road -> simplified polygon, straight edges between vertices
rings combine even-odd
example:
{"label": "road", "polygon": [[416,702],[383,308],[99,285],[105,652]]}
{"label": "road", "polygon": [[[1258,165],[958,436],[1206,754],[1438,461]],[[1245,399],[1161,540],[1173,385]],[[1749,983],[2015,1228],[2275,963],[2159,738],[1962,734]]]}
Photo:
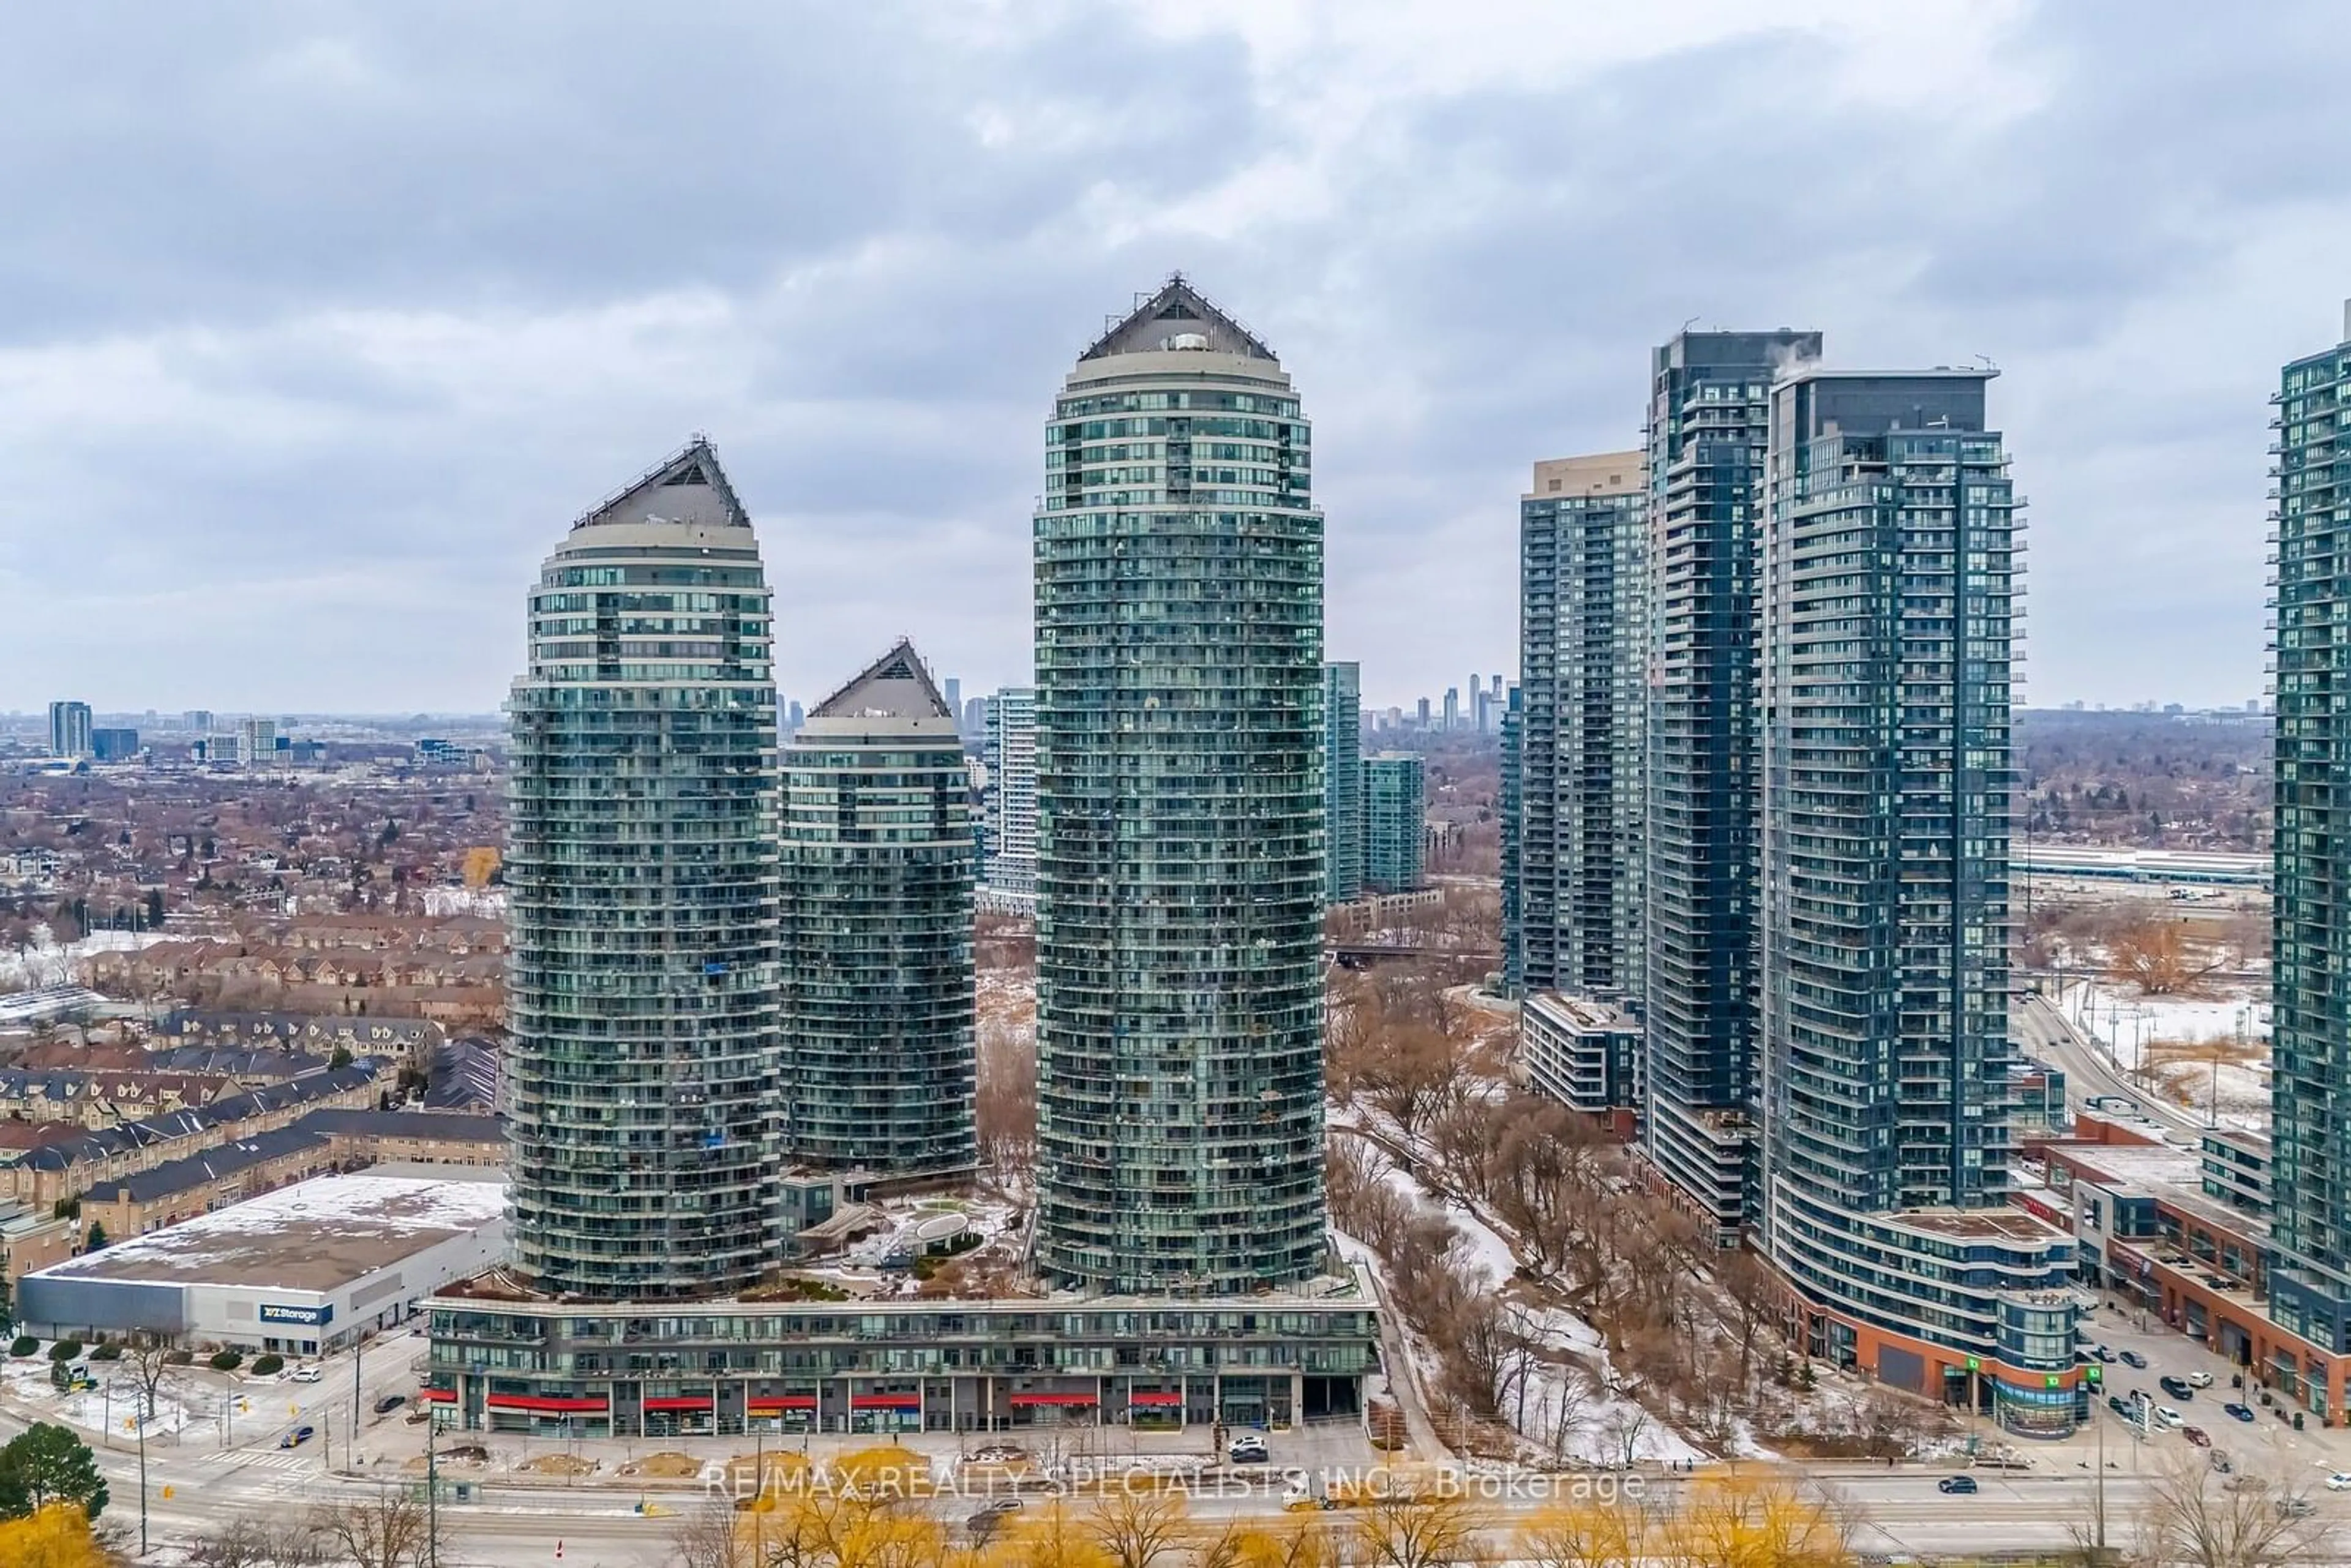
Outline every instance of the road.
{"label": "road", "polygon": [[2146,1116],[2194,1147],[2205,1127],[2188,1113],[2130,1081],[2098,1045],[2081,1035],[2054,1002],[2037,993],[2025,993],[2011,1011],[2011,1029],[2017,1041],[2027,1052],[2064,1071],[2069,1104],[2078,1108],[2092,1097],[2114,1094],[2127,1096]]}

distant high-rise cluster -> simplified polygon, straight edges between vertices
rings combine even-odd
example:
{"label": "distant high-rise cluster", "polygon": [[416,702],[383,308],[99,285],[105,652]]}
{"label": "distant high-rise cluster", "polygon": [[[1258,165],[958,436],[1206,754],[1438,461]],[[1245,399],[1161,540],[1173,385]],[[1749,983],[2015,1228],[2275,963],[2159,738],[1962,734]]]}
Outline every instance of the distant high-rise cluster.
{"label": "distant high-rise cluster", "polygon": [[[1573,1083],[1578,1107],[1635,1121],[1646,1160],[1726,1241],[1749,1233],[1802,1304],[1810,1351],[1938,1397],[1955,1381],[2012,1430],[2067,1430],[2083,1401],[2073,1350],[2072,1239],[2010,1207],[2007,879],[2015,511],[2004,444],[1987,418],[1988,370],[1862,375],[1821,369],[1819,333],[1682,333],[1654,355],[1646,450],[1541,463],[1522,507],[1520,705],[1506,721],[1505,979],[1522,991],[1537,1086]],[[1634,1009],[1640,1042],[1627,1072],[1616,1060],[1614,1002]]]}
{"label": "distant high-rise cluster", "polygon": [[68,758],[88,758],[94,754],[92,709],[88,703],[62,699],[50,703],[48,710],[48,749],[52,756]]}

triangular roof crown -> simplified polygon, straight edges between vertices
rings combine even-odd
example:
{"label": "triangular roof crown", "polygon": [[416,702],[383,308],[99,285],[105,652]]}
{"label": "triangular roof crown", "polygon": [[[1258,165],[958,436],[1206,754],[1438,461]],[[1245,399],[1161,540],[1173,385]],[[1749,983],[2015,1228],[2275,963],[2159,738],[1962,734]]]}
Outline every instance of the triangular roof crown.
{"label": "triangular roof crown", "polygon": [[1276,355],[1259,338],[1201,294],[1179,272],[1172,274],[1157,292],[1137,305],[1123,320],[1117,320],[1081,355],[1081,362],[1117,354],[1182,348],[1200,349],[1279,362]]}
{"label": "triangular roof crown", "polygon": [[573,528],[609,524],[680,523],[749,528],[750,519],[726,478],[709,437],[697,434],[682,448],[577,519]]}
{"label": "triangular roof crown", "polygon": [[951,718],[955,716],[922,660],[913,649],[910,639],[900,638],[887,653],[807,713],[808,719],[879,717],[914,719]]}

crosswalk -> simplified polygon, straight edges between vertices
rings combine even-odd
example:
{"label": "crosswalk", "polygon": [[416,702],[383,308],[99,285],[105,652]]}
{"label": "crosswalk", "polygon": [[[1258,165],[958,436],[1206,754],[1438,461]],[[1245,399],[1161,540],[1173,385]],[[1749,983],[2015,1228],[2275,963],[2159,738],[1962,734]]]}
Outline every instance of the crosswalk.
{"label": "crosswalk", "polygon": [[320,1473],[326,1467],[319,1452],[313,1446],[298,1449],[253,1452],[240,1450],[216,1451],[201,1461],[211,1468],[220,1469],[247,1469],[299,1473]]}

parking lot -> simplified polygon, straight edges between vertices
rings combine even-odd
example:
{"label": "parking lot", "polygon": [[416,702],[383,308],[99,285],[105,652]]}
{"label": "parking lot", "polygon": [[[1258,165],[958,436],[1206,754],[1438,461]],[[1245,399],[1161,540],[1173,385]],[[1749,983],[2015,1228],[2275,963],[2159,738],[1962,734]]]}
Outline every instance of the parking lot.
{"label": "parking lot", "polygon": [[[2351,1432],[2310,1427],[2298,1433],[2292,1428],[2291,1410],[2281,1419],[2277,1406],[2262,1406],[2256,1387],[2232,1387],[2231,1379],[2246,1371],[2207,1349],[2202,1343],[2164,1324],[2154,1312],[2142,1313],[2109,1295],[2085,1325],[2094,1341],[2117,1353],[2137,1352],[2149,1363],[2145,1369],[2133,1368],[2119,1361],[2099,1365],[2103,1385],[2094,1406],[2094,1419],[2106,1426],[2105,1439],[2110,1459],[2118,1443],[2139,1447],[2136,1425],[2116,1416],[2105,1404],[2105,1396],[2143,1390],[2153,1404],[2172,1407],[2210,1437],[2213,1447],[2240,1464],[2283,1473],[2304,1469],[2351,1469]],[[2166,1375],[2183,1378],[2199,1371],[2211,1376],[2214,1384],[2183,1399],[2159,1388],[2158,1380]],[[2157,1426],[2145,1436],[2144,1446],[2169,1454],[2189,1445],[2178,1431]],[[2250,1425],[2230,1417],[2222,1407],[2232,1400],[2252,1408],[2255,1418]],[[2095,1443],[2096,1433],[2083,1434]]]}

